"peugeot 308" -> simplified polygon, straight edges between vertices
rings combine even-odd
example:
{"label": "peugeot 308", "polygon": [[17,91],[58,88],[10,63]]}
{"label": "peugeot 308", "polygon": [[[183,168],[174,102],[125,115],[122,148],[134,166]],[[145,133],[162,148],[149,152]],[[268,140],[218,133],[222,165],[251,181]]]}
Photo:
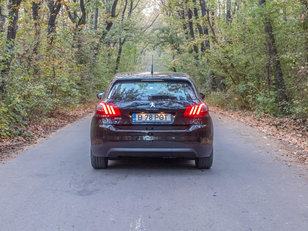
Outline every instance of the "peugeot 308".
{"label": "peugeot 308", "polygon": [[204,95],[199,93],[195,85],[188,75],[183,73],[123,73],[115,76],[111,82],[105,94],[103,93],[97,94],[100,101],[97,105],[91,124],[91,163],[94,169],[102,169],[108,167],[108,159],[115,159],[121,157],[140,157],[185,158],[195,160],[196,167],[202,169],[207,169],[211,168],[213,160],[213,127],[207,104],[204,101]]}

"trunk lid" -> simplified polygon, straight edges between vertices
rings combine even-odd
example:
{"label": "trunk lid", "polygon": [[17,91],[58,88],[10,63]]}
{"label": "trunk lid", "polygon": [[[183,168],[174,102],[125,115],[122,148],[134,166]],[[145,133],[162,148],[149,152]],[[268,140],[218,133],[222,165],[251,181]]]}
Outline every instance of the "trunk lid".
{"label": "trunk lid", "polygon": [[[140,126],[149,124],[153,126],[162,126],[169,127],[173,125],[187,125],[188,123],[187,118],[184,117],[184,113],[187,107],[191,105],[199,103],[199,100],[187,101],[183,101],[179,102],[176,100],[155,100],[133,101],[128,102],[122,101],[109,100],[105,102],[112,105],[113,105],[119,108],[121,113],[121,117],[114,119],[112,123],[119,125],[129,125]],[[133,114],[137,114],[140,113],[144,113],[155,114],[159,113],[166,114],[171,114],[173,118],[171,123],[166,124],[157,122],[151,123],[143,122],[145,123],[139,124],[133,123]]]}

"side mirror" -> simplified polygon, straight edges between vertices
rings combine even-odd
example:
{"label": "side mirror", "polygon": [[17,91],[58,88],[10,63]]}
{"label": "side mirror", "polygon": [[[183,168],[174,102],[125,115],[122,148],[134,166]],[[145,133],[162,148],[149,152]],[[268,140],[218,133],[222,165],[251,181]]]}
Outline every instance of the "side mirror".
{"label": "side mirror", "polygon": [[204,100],[205,98],[205,94],[201,93],[200,92],[201,99]]}
{"label": "side mirror", "polygon": [[98,93],[97,96],[98,99],[102,99],[104,95],[104,92],[100,92],[102,93]]}

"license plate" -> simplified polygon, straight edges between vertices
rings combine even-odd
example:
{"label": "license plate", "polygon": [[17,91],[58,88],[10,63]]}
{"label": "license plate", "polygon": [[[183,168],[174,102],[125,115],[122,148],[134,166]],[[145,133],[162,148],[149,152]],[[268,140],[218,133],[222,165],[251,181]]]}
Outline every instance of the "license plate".
{"label": "license plate", "polygon": [[174,117],[170,114],[160,113],[139,113],[137,114],[133,114],[132,118],[132,122],[135,123],[171,123],[173,118]]}

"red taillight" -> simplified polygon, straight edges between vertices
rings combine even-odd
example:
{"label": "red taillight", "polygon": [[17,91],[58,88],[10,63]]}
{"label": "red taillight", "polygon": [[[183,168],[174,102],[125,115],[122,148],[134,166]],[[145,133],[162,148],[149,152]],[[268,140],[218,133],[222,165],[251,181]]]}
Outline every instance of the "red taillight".
{"label": "red taillight", "polygon": [[201,104],[193,105],[188,107],[185,111],[184,115],[187,116],[191,116],[191,117],[195,116],[199,116],[206,115],[208,113],[207,106],[203,103]]}
{"label": "red taillight", "polygon": [[102,102],[97,105],[97,114],[102,115],[113,117],[116,116],[120,116],[121,114],[119,109],[115,106],[109,104],[103,103]]}

